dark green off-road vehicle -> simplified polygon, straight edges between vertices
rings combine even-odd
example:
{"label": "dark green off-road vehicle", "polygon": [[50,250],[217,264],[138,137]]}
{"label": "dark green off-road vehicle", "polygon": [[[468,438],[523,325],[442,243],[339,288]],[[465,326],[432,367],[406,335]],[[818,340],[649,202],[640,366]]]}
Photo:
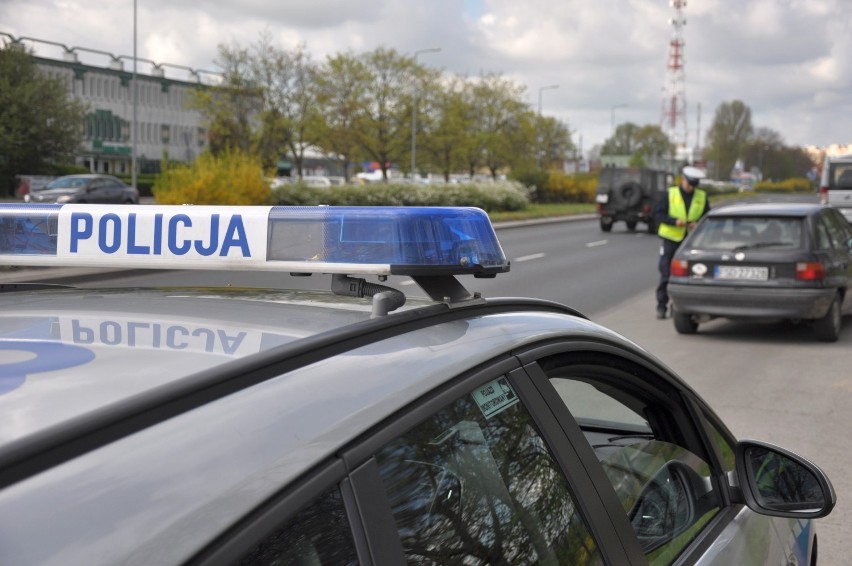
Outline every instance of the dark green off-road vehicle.
{"label": "dark green off-road vehicle", "polygon": [[667,189],[673,182],[673,175],[667,171],[642,168],[604,167],[601,171],[599,182],[596,192],[596,209],[599,216],[601,231],[610,232],[615,221],[624,221],[629,231],[635,230],[638,223],[645,223],[649,233],[655,233],[656,227],[653,217],[653,209],[659,198],[664,197]]}

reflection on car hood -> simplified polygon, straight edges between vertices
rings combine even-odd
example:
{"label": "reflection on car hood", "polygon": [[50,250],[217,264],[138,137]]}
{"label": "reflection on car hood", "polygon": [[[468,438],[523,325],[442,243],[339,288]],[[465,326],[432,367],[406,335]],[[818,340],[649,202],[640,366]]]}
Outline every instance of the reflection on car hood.
{"label": "reflection on car hood", "polygon": [[0,362],[0,443],[114,402],[218,365],[370,318],[370,301],[347,301],[330,293],[187,289],[135,290],[121,289],[101,291],[66,289],[0,293],[0,355],[5,363]]}

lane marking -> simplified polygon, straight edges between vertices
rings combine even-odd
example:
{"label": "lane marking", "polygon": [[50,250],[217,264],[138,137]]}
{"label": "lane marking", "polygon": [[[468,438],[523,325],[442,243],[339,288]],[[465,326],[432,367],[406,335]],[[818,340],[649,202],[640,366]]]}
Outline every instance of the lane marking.
{"label": "lane marking", "polygon": [[608,244],[608,240],[599,240],[601,241],[590,242],[586,244],[586,247],[596,247]]}
{"label": "lane marking", "polygon": [[544,253],[535,253],[537,254],[532,254],[515,258],[513,261],[517,263],[539,259],[546,257]]}

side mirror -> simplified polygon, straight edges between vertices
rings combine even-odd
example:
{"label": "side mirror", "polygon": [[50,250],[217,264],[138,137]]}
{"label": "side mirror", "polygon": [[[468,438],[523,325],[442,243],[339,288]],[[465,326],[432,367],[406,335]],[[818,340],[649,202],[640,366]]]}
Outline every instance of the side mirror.
{"label": "side mirror", "polygon": [[745,502],[753,511],[770,516],[793,518],[806,518],[813,519],[827,516],[836,504],[836,494],[830,481],[823,471],[814,464],[791,452],[767,443],[746,440],[738,443],[736,450],[736,463],[737,473]]}

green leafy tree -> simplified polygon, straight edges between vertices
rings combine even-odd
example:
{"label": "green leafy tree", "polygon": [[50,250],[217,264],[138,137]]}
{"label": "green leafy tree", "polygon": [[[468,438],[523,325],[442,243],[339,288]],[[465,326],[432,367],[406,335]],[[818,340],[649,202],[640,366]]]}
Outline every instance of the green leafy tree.
{"label": "green leafy tree", "polygon": [[63,81],[49,77],[38,70],[31,53],[16,44],[0,49],[0,191],[9,196],[14,188],[16,174],[34,174],[50,172],[50,166],[72,162],[82,140],[82,124],[86,107],[70,96]]}
{"label": "green leafy tree", "polygon": [[613,136],[604,141],[601,151],[601,155],[632,155],[637,148],[636,133],[640,130],[639,126],[631,122],[626,122],[617,126]]}
{"label": "green leafy tree", "polygon": [[760,172],[763,179],[770,180],[783,181],[788,179],[805,177],[810,169],[815,166],[810,156],[801,148],[787,146],[779,133],[769,128],[756,128],[754,134],[745,145],[743,152],[743,158],[747,170],[755,169]]}
{"label": "green leafy tree", "polygon": [[218,46],[218,56],[215,64],[222,69],[223,80],[221,85],[207,88],[196,89],[190,99],[189,106],[202,112],[208,132],[209,150],[215,155],[232,149],[247,152],[253,149],[260,127],[255,118],[261,109],[262,98],[261,93],[253,84],[250,77],[250,54],[248,49],[238,46],[228,46],[223,44]]}
{"label": "green leafy tree", "polygon": [[659,125],[646,125],[637,129],[634,135],[635,148],[630,158],[636,161],[638,166],[642,167],[650,163],[655,164],[659,159],[672,156],[674,152],[675,147],[665,132],[663,132]]}
{"label": "green leafy tree", "polygon": [[286,150],[293,158],[298,177],[302,178],[305,152],[319,143],[322,133],[318,99],[317,68],[304,44],[300,44],[290,51],[279,48],[274,45],[269,34],[265,32],[251,48],[249,59],[249,76],[252,83],[261,93],[262,103],[260,118],[262,125],[258,148],[266,164],[277,160]]}
{"label": "green leafy tree", "polygon": [[465,83],[462,78],[456,77],[449,80],[442,88],[439,84],[435,85],[429,98],[432,102],[432,119],[428,122],[431,126],[424,134],[423,147],[430,161],[441,173],[445,181],[449,181],[451,173],[464,166],[465,148],[470,142],[469,133],[473,127],[472,115],[465,96]]}
{"label": "green leafy tree", "polygon": [[350,180],[350,165],[356,158],[360,149],[359,132],[361,128],[360,123],[362,116],[361,108],[365,100],[369,74],[362,60],[350,53],[331,56],[319,69],[316,76],[318,89],[317,98],[320,112],[324,118],[319,124],[321,131],[321,145],[329,150],[343,161],[346,180]]}
{"label": "green leafy tree", "polygon": [[413,58],[403,56],[392,49],[379,48],[363,55],[361,59],[368,75],[361,118],[360,144],[365,154],[380,165],[383,180],[387,181],[389,168],[392,162],[408,154],[410,127],[411,91],[412,80],[415,73],[415,66]]}
{"label": "green leafy tree", "polygon": [[722,103],[717,109],[713,121],[707,134],[707,141],[704,152],[704,158],[714,162],[713,176],[721,180],[729,179],[735,163],[742,155],[742,151],[751,138],[753,133],[750,108],[740,100]]}
{"label": "green leafy tree", "polygon": [[[484,74],[475,82],[473,88],[473,100],[478,128],[478,138],[477,151],[481,151],[482,162],[490,171],[492,178],[496,179],[498,170],[511,164],[514,157],[512,151],[517,148],[518,135],[523,125],[523,112],[529,109],[522,99],[526,88],[497,74]],[[534,143],[534,139],[526,142]]]}
{"label": "green leafy tree", "polygon": [[540,165],[546,169],[552,168],[554,164],[560,164],[572,156],[575,150],[568,125],[553,117],[547,117],[537,116],[535,120],[535,129],[538,133],[536,137],[538,144],[538,158]]}

